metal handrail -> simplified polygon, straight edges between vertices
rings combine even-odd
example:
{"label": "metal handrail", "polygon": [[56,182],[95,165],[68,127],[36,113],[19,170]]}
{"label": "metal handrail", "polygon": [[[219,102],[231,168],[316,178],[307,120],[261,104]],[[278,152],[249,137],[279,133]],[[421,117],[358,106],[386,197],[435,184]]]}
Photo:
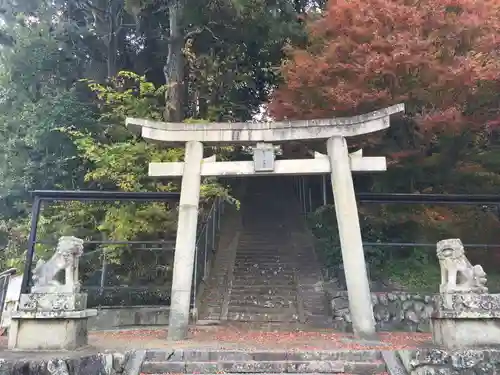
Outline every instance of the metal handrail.
{"label": "metal handrail", "polygon": [[196,305],[198,289],[202,283],[206,283],[210,270],[211,261],[216,250],[216,237],[220,228],[220,219],[224,209],[224,200],[218,196],[214,201],[209,211],[206,216],[202,226],[197,235],[193,275],[193,283],[192,306],[195,311],[196,309]]}
{"label": "metal handrail", "polygon": [[14,268],[10,268],[0,273],[0,321],[1,321],[5,305],[7,293],[8,288],[11,277],[17,273],[17,270]]}
{"label": "metal handrail", "polygon": [[17,269],[15,268],[11,268],[4,271],[0,272],[0,278],[7,276],[11,276],[17,273]]}

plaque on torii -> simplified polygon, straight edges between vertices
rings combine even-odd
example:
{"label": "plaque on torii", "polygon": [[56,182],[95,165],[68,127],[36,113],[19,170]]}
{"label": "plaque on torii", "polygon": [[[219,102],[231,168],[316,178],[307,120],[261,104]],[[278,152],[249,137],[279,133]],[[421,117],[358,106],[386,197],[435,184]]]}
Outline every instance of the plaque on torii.
{"label": "plaque on torii", "polygon": [[[182,176],[180,204],[175,253],[168,335],[168,339],[179,340],[186,337],[189,317],[193,267],[196,245],[196,235],[201,177],[206,176],[297,175],[330,174],[333,192],[353,329],[358,337],[373,338],[375,334],[375,325],[365,261],[353,182],[351,172],[386,171],[386,157],[364,157],[361,149],[349,155],[346,138],[383,130],[390,126],[390,115],[404,111],[404,104],[399,104],[366,114],[352,117],[299,121],[189,124],[183,123],[170,123],[132,118],[125,119],[127,126],[136,131],[144,138],[173,146],[185,145],[185,162],[149,163],[149,176],[166,177]],[[327,155],[315,152],[312,159],[275,160],[274,147],[288,141],[326,140]],[[203,159],[203,147],[205,145],[244,145],[253,147],[253,161],[216,161],[215,155]]]}

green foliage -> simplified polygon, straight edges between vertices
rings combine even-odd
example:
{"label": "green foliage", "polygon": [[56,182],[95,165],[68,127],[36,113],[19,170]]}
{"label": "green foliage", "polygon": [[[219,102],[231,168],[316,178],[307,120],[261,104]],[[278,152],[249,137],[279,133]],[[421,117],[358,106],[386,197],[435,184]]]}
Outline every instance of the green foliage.
{"label": "green foliage", "polygon": [[[335,270],[338,266],[342,264],[342,258],[337,226],[335,210],[334,206],[323,206],[318,209],[308,217],[309,225],[316,240],[316,249],[322,256],[326,267]],[[365,241],[374,243],[379,242],[384,242],[388,239],[383,231],[384,225],[380,222],[374,222],[365,216],[361,216],[360,221]],[[370,247],[364,250],[367,263],[374,267],[378,266],[385,261],[382,248]]]}
{"label": "green foliage", "polygon": [[124,124],[126,117],[133,116],[140,118],[146,118],[154,120],[161,120],[164,107],[163,101],[166,85],[156,87],[154,83],[147,81],[145,76],[141,76],[133,72],[127,71],[120,71],[117,76],[110,79],[110,83],[106,84],[101,84],[94,81],[86,80],[91,90],[96,93],[97,97],[101,104],[101,121],[112,124]]}
{"label": "green foliage", "polygon": [[[365,258],[369,268],[371,279],[386,281],[394,285],[415,291],[435,291],[439,282],[440,272],[435,253],[435,243],[444,238],[460,238],[467,244],[497,244],[498,218],[494,209],[454,206],[450,207],[442,206],[389,204],[388,205],[368,204],[359,206],[360,223],[364,243],[369,244],[364,246]],[[318,209],[308,217],[308,222],[316,241],[316,249],[321,256],[326,267],[335,273],[340,269],[342,258],[334,206],[326,206]],[[481,247],[468,247],[467,254],[473,264],[482,264],[488,274],[497,275],[496,258],[492,258],[492,253]],[[397,243],[418,244],[414,246],[402,246]],[[500,287],[497,282],[493,287]],[[397,245],[388,246],[391,242]]]}
{"label": "green foliage", "polygon": [[[179,148],[162,148],[159,144],[148,143],[135,137],[124,126],[125,118],[130,116],[159,119],[162,113],[161,100],[163,87],[158,88],[144,78],[131,72],[120,72],[118,76],[107,85],[89,83],[89,87],[96,93],[101,113],[100,119],[106,126],[104,137],[62,127],[61,132],[67,134],[72,138],[81,158],[87,161],[92,167],[84,176],[85,182],[98,188],[125,191],[179,191],[179,186],[175,183],[148,178],[148,162],[182,161],[184,150]],[[130,203],[89,205],[91,215],[94,219],[92,237],[123,241],[134,240],[170,239],[175,237],[177,213],[170,204],[153,202],[144,204]],[[200,191],[202,202],[209,203],[213,197],[221,197],[233,202],[228,190],[220,185],[214,180],[205,180]],[[79,205],[71,206],[65,205],[64,211],[71,216],[64,221],[73,227],[78,228],[89,222],[87,216],[75,213],[83,209]],[[128,251],[121,246],[106,246],[106,256],[110,262],[120,263]],[[52,219],[58,217],[51,213]]]}
{"label": "green foliage", "polygon": [[59,127],[78,127],[82,129],[92,129],[95,125],[94,105],[81,100],[81,94],[77,88],[68,87],[67,82],[78,68],[78,61],[67,55],[67,51],[61,50],[59,41],[43,21],[28,28],[17,25],[10,30],[17,43],[11,48],[4,48],[1,53],[0,90],[2,97],[0,104],[0,140],[2,147],[0,154],[0,246],[3,250],[0,260],[0,267],[21,266],[28,231],[29,191],[36,189],[73,189],[83,184],[83,176],[86,166],[80,157],[74,144],[70,138],[58,131]]}
{"label": "green foliage", "polygon": [[[164,68],[168,51],[169,17],[164,2],[139,0],[117,1],[7,0],[2,5],[1,17],[4,23],[0,35],[0,143],[0,223],[0,267],[22,264],[29,225],[30,201],[29,191],[36,189],[97,189],[131,191],[179,191],[179,180],[156,180],[148,177],[148,162],[183,161],[183,150],[144,142],[123,125],[128,116],[161,120],[165,105],[163,97],[168,86],[164,84]],[[264,101],[278,76],[273,68],[281,63],[283,44],[304,34],[297,16],[303,2],[285,0],[271,3],[259,1],[191,3],[186,7],[181,31],[186,35],[184,49],[186,60],[184,115],[190,123],[220,120],[243,121],[249,119]],[[45,206],[40,219],[39,239],[54,241],[61,235],[76,235],[87,239],[154,240],[171,238],[175,232],[176,212],[174,206],[157,203],[134,204],[64,202]],[[214,179],[205,179],[201,187],[202,211],[214,197],[221,197],[236,205],[227,188]],[[129,250],[109,246],[105,255],[112,262],[139,262]],[[232,160],[239,151],[231,147],[213,147],[207,154],[216,154],[219,160]],[[51,245],[37,245],[37,254],[42,257]]]}
{"label": "green foliage", "polygon": [[409,291],[435,293],[440,282],[441,275],[439,266],[434,254],[434,248],[419,248],[408,248],[404,257],[397,257],[394,259],[389,259],[371,274],[372,279],[384,279],[395,285],[402,287]]}

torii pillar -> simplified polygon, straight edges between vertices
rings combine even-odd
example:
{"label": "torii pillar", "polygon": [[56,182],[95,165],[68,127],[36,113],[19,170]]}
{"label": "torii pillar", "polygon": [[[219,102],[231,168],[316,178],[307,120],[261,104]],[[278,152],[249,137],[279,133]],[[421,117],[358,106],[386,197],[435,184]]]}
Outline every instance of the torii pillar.
{"label": "torii pillar", "polygon": [[[182,176],[181,192],[173,275],[168,336],[169,340],[180,340],[186,337],[188,328],[193,269],[196,247],[196,234],[201,176],[291,175],[325,174],[330,172],[334,199],[353,329],[356,336],[362,338],[373,338],[376,333],[372,305],[352,176],[352,171],[386,171],[386,157],[363,157],[361,150],[352,154],[348,153],[346,138],[383,130],[390,126],[390,115],[404,111],[404,104],[399,104],[385,109],[354,117],[304,121],[291,121],[267,123],[215,123],[199,124],[169,123],[131,118],[126,119],[127,126],[137,130],[143,138],[163,142],[173,146],[186,145],[185,162],[161,163],[149,163],[149,176]],[[316,153],[314,159],[281,160],[275,161],[272,144],[312,139],[326,139],[328,156]],[[241,144],[257,146],[254,152],[254,161],[232,162],[216,162],[214,157],[203,159],[203,144]]]}

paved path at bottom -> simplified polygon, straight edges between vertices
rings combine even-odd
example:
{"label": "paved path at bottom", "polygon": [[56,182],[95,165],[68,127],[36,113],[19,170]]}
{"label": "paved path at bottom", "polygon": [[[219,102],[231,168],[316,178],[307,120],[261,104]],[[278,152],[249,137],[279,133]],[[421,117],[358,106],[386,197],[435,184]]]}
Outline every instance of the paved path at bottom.
{"label": "paved path at bottom", "polygon": [[244,350],[279,350],[283,349],[292,350],[327,350],[331,349],[358,350],[374,349],[379,350],[389,350],[412,349],[423,346],[429,346],[431,341],[431,335],[427,333],[412,333],[402,332],[380,333],[379,336],[382,343],[368,343],[355,340],[352,335],[329,330],[311,331],[261,330],[246,328],[245,324],[208,327],[192,327],[186,340],[171,342],[166,340],[168,330],[160,328],[152,329],[135,328],[112,331],[92,332],[89,337],[89,344],[97,348],[122,349],[167,348],[201,348]]}

